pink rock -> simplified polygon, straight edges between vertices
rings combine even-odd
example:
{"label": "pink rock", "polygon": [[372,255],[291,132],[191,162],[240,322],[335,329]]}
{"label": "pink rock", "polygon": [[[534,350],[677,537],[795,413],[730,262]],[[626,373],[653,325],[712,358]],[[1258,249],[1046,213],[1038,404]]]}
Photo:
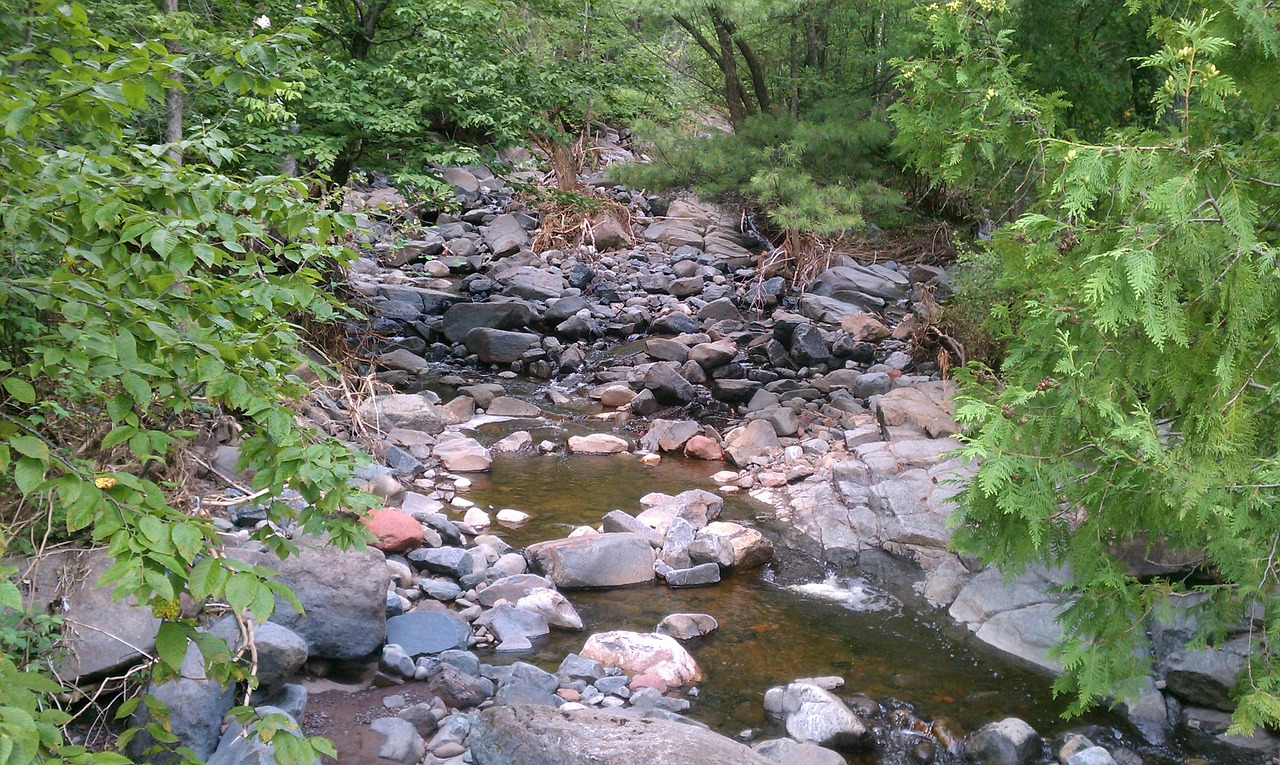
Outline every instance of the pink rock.
{"label": "pink rock", "polygon": [[718,443],[705,435],[696,435],[689,439],[685,446],[685,454],[689,457],[711,461],[718,461],[723,459],[723,452]]}
{"label": "pink rock", "polygon": [[654,688],[664,695],[668,687],[664,680],[658,675],[651,673],[644,673],[634,677],[628,685],[629,689],[633,692],[643,688]]}
{"label": "pink rock", "polygon": [[401,552],[421,547],[424,543],[424,534],[420,523],[404,512],[391,508],[374,509],[361,520],[376,539],[373,546],[386,552]]}

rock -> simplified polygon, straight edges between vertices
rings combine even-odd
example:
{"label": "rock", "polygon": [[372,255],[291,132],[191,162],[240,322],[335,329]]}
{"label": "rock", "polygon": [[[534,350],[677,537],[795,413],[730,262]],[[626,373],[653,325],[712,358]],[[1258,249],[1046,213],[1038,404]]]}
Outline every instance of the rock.
{"label": "rock", "polygon": [[416,668],[413,659],[398,644],[390,643],[383,646],[378,668],[384,673],[407,680],[414,680]]}
{"label": "rock", "polygon": [[413,565],[433,573],[446,575],[456,579],[461,578],[472,573],[474,561],[469,551],[457,547],[442,547],[438,548],[424,548],[412,551],[406,556]]}
{"label": "rock", "polygon": [[500,278],[506,282],[505,292],[511,295],[533,300],[546,301],[560,297],[567,288],[567,283],[562,277],[548,270],[533,266],[524,266],[509,272],[504,272]]}
{"label": "rock", "polygon": [[463,340],[468,352],[476,354],[483,363],[494,364],[509,364],[518,360],[530,349],[539,347],[541,341],[538,335],[479,327],[467,332]]}
{"label": "rock", "polygon": [[665,535],[621,510],[613,510],[603,516],[601,526],[604,533],[637,533],[645,537],[652,547],[661,547]]}
{"label": "rock", "polygon": [[630,403],[635,398],[636,394],[629,386],[622,384],[615,384],[607,387],[600,391],[599,400],[603,406],[611,408],[618,408]]}
{"label": "rock", "polygon": [[646,354],[657,360],[681,363],[687,360],[689,353],[688,346],[676,340],[658,337],[654,337],[646,340]]}
{"label": "rock", "polygon": [[599,252],[609,252],[627,247],[631,242],[630,233],[616,217],[606,214],[598,214],[593,218],[590,229],[593,244]]}
{"label": "rock", "polygon": [[464,168],[456,167],[445,168],[441,175],[441,180],[460,194],[478,194],[481,189],[480,182],[474,174]]}
{"label": "rock", "polygon": [[497,579],[478,593],[477,598],[481,605],[491,607],[501,600],[505,600],[514,603],[534,591],[540,589],[554,589],[555,585],[549,579],[532,574],[517,574]]}
{"label": "rock", "polygon": [[477,706],[485,702],[493,693],[493,684],[489,680],[467,674],[449,663],[442,662],[431,670],[428,677],[428,689],[450,707],[456,709],[464,709]]}
{"label": "rock", "polygon": [[776,739],[753,744],[753,750],[774,762],[783,765],[845,765],[846,761],[838,752],[811,744],[800,743],[790,739]]}
{"label": "rock", "polygon": [[424,358],[408,350],[401,348],[385,353],[379,354],[376,358],[377,363],[380,367],[391,370],[401,370],[413,373],[423,372],[429,368],[429,362]]}
{"label": "rock", "polygon": [[542,415],[542,410],[535,405],[513,397],[505,396],[498,396],[492,400],[486,410],[487,415],[520,418],[534,418]]}
{"label": "rock", "polygon": [[707,614],[695,613],[678,613],[668,615],[658,624],[656,632],[680,640],[687,640],[706,635],[718,629],[718,623],[715,618]]}
{"label": "rock", "polygon": [[677,569],[667,569],[663,575],[664,579],[669,586],[676,588],[682,588],[704,586],[718,583],[720,579],[720,567],[714,563],[703,563],[689,568]]}
{"label": "rock", "polygon": [[841,319],[841,329],[850,335],[855,342],[877,343],[889,337],[891,331],[876,318],[868,314],[854,314]]}
{"label": "rock", "polygon": [[509,526],[517,526],[522,525],[530,520],[530,515],[522,511],[507,508],[497,511],[496,518],[499,523]]}
{"label": "rock", "polygon": [[621,453],[629,450],[630,446],[626,440],[614,435],[602,433],[598,433],[585,436],[573,436],[569,438],[568,444],[570,452],[577,454],[585,454],[604,455]]}
{"label": "rock", "polygon": [[443,419],[431,400],[421,395],[399,394],[374,394],[357,409],[359,417],[366,423],[384,431],[388,431],[398,428],[436,435],[443,431],[444,427]]}
{"label": "rock", "polygon": [[411,657],[440,653],[447,650],[465,648],[470,634],[470,626],[464,621],[448,613],[437,611],[415,611],[387,620],[387,642],[398,645]]}
{"label": "rock", "polygon": [[986,725],[970,735],[965,742],[965,755],[968,760],[984,765],[1026,765],[1041,753],[1042,743],[1036,731],[1025,722],[1017,718],[1008,718]]}
{"label": "rock", "polygon": [[537,588],[515,602],[516,608],[538,614],[544,618],[549,625],[571,630],[582,630],[583,624],[581,618],[567,598],[555,590],[544,588]]}
{"label": "rock", "polygon": [[701,431],[701,427],[696,421],[677,421],[662,419],[653,420],[647,433],[641,439],[640,444],[643,449],[655,452],[670,452],[680,450],[690,438],[696,435]]}
{"label": "rock", "polygon": [[795,362],[803,366],[813,366],[819,364],[826,364],[830,359],[830,353],[825,339],[818,328],[810,324],[799,324],[794,330],[789,350]]}
{"label": "rock", "polygon": [[[254,733],[257,726],[256,722],[250,724],[248,734],[240,723],[233,720],[221,737],[216,752],[207,759],[207,765],[276,765],[277,761],[274,752],[274,744],[264,740]],[[273,706],[259,706],[254,710],[259,716],[264,718],[270,715],[285,715],[284,725],[273,726],[275,736],[285,733],[296,738],[302,738],[302,731],[296,720],[297,716],[287,710]]]}
{"label": "rock", "polygon": [[644,382],[645,386],[652,394],[658,403],[669,406],[681,406],[693,401],[695,394],[694,388],[677,370],[674,364],[670,362],[659,362],[650,366],[645,375]]}
{"label": "rock", "polygon": [[560,588],[602,588],[622,586],[653,581],[654,552],[647,539],[640,534],[626,533],[607,533],[598,535],[548,541],[528,546],[526,556],[534,567],[542,572]]}
{"label": "rock", "polygon": [[833,267],[819,275],[806,291],[821,296],[828,297],[861,306],[870,310],[878,310],[888,302],[896,302],[906,297],[910,282],[905,276],[885,266],[857,264]]}
{"label": "rock", "polygon": [[684,452],[687,457],[710,461],[718,461],[723,459],[724,455],[720,445],[712,438],[702,435],[695,435],[686,442]]}
{"label": "rock", "polygon": [[278,572],[276,580],[291,589],[305,610],[300,614],[278,597],[271,620],[292,630],[306,641],[310,658],[354,659],[364,657],[381,647],[386,637],[386,594],[390,585],[390,577],[383,553],[371,548],[359,551],[343,551],[316,537],[302,536],[295,539],[299,552],[283,560],[272,554],[241,548],[228,549],[228,556],[256,565],[272,568]]}
{"label": "rock", "polygon": [[[308,657],[308,648],[305,640],[291,630],[278,624],[268,622],[254,625],[254,644],[256,648],[257,676],[260,689],[267,691],[274,690],[301,669]],[[240,646],[240,633],[235,621],[229,617],[225,617],[210,627],[209,632],[225,640],[234,653]]]}
{"label": "rock", "polygon": [[816,685],[796,682],[783,687],[770,688],[766,693],[764,703],[767,712],[783,720],[788,735],[802,743],[812,743],[837,749],[858,748],[866,743],[870,730],[863,721],[837,697]]}
{"label": "rock", "polygon": [[1080,751],[1068,758],[1066,765],[1117,765],[1112,756],[1104,747],[1094,746]]}
{"label": "rock", "polygon": [[492,465],[492,457],[488,449],[472,438],[459,436],[449,439],[438,440],[432,451],[433,456],[440,460],[446,470],[459,473],[472,472],[484,472],[490,470]]}
{"label": "rock", "polygon": [[631,412],[639,416],[647,416],[656,412],[660,407],[652,391],[645,389],[637,393],[631,402]]}
{"label": "rock", "polygon": [[855,379],[851,392],[858,398],[867,398],[888,393],[892,385],[892,380],[886,372],[871,372],[860,375]]}
{"label": "rock", "polygon": [[491,452],[496,453],[516,453],[533,450],[533,442],[531,434],[527,431],[516,431],[494,443],[491,447]]}
{"label": "rock", "polygon": [[494,219],[485,230],[484,239],[496,258],[502,258],[516,253],[531,246],[531,241],[528,234],[514,215],[510,214],[503,214]]}
{"label": "rock", "polygon": [[405,765],[416,765],[426,753],[425,742],[411,723],[397,717],[382,717],[374,720],[370,725],[370,729],[383,737],[383,742],[379,748],[378,757]]}
{"label": "rock", "polygon": [[[953,418],[954,408],[948,394],[950,389],[930,383],[928,388],[920,389],[911,387],[899,388],[887,392],[878,399],[875,409],[878,420],[883,427],[890,427],[908,425],[926,434],[931,438],[942,438],[959,434],[962,430]],[[857,391],[858,386],[855,382],[855,395],[859,395]],[[933,390],[934,396],[926,391]]]}
{"label": "rock", "polygon": [[672,496],[654,492],[641,497],[642,512],[637,516],[637,520],[665,537],[674,519],[683,517],[695,530],[704,528],[710,521],[718,517],[723,507],[723,498],[710,492],[694,489]]}
{"label": "rock", "polygon": [[505,330],[513,330],[526,327],[534,320],[534,313],[529,304],[521,300],[506,300],[500,301],[473,303],[456,303],[447,310],[442,319],[441,330],[450,343],[462,342],[468,332],[472,329],[482,327]]}
{"label": "rock", "polygon": [[743,427],[732,430],[725,437],[724,451],[733,465],[740,467],[747,467],[753,459],[775,457],[782,449],[774,427],[766,420],[753,420]]}
{"label": "rock", "polygon": [[374,546],[385,552],[402,552],[422,546],[424,537],[421,524],[402,511],[390,508],[373,509],[360,520],[375,538]]}
{"label": "rock", "polygon": [[503,652],[527,650],[532,646],[528,639],[548,635],[549,629],[547,621],[541,614],[518,609],[508,604],[500,604],[475,620],[477,625],[486,627],[501,641],[496,650]]}
{"label": "rock", "polygon": [[690,349],[688,358],[696,363],[704,369],[710,371],[721,367],[733,361],[737,354],[737,347],[730,341],[717,341],[710,343],[701,343],[694,346]]}
{"label": "rock", "polygon": [[698,532],[697,538],[713,538],[721,541],[714,546],[719,547],[726,542],[732,551],[732,560],[726,567],[740,570],[744,570],[763,565],[773,557],[773,544],[758,531],[735,523],[718,521],[710,523]]}
{"label": "rock", "polygon": [[586,709],[566,711],[543,706],[494,707],[480,713],[468,742],[477,765],[632,765],[643,761],[666,765],[766,765],[770,762],[739,743],[706,729],[659,718],[640,718],[607,711]]}
{"label": "rock", "polygon": [[118,602],[112,598],[113,586],[98,586],[98,582],[113,560],[101,549],[90,551],[59,550],[50,552],[36,562],[5,559],[0,562],[20,566],[19,574],[29,585],[23,602],[34,614],[54,610],[65,617],[62,632],[66,652],[57,665],[57,675],[68,681],[101,674],[126,667],[154,653],[155,640],[161,621],[131,596]]}
{"label": "rock", "polygon": [[[197,646],[193,643],[188,646],[180,668],[180,677],[158,685],[151,683],[146,694],[153,696],[169,710],[167,728],[178,740],[168,746],[190,748],[200,759],[208,759],[219,746],[224,715],[234,706],[234,686],[224,688],[206,675],[203,658]],[[144,732],[130,742],[129,750],[136,758],[153,743],[152,737]],[[146,705],[140,705],[133,718],[135,725],[145,725],[152,720]]]}
{"label": "rock", "polygon": [[613,631],[591,635],[579,653],[582,657],[599,661],[602,665],[619,668],[628,675],[653,674],[662,679],[668,687],[678,687],[702,680],[701,671],[691,655],[672,637],[655,633],[647,634],[623,631]]}

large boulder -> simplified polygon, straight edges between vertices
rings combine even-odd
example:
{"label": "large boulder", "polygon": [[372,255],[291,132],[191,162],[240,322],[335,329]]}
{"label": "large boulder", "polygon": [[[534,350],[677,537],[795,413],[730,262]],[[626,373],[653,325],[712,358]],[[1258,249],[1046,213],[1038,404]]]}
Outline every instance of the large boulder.
{"label": "large boulder", "polygon": [[888,267],[876,264],[851,264],[831,268],[819,275],[806,291],[820,296],[833,298],[872,310],[878,310],[888,303],[893,303],[906,297],[909,281],[906,276]]}
{"label": "large boulder", "polygon": [[424,542],[424,532],[421,524],[406,513],[393,508],[372,509],[361,521],[375,538],[373,545],[384,552],[402,552],[420,547]]}
{"label": "large boulder", "polygon": [[970,735],[965,742],[965,756],[967,760],[983,765],[1026,765],[1041,753],[1043,745],[1037,733],[1029,724],[1017,718],[1008,718],[986,725]]}
{"label": "large boulder", "polygon": [[542,542],[527,547],[526,555],[533,567],[541,572],[557,586],[564,589],[603,588],[623,586],[653,581],[654,550],[645,536],[634,533],[604,533]]}
{"label": "large boulder", "polygon": [[880,397],[876,405],[876,414],[881,425],[886,427],[909,426],[932,438],[942,438],[959,434],[961,429],[953,418],[954,406],[949,396],[954,387],[941,383],[929,383],[920,388],[906,387],[891,390]]}
{"label": "large boulder", "polygon": [[531,241],[529,235],[521,225],[519,220],[512,214],[503,214],[494,219],[485,230],[484,239],[496,258],[501,258],[513,254],[531,246]]}
{"label": "large boulder", "polygon": [[[253,633],[253,642],[256,652],[256,675],[261,689],[270,690],[280,686],[304,665],[308,657],[306,641],[292,631],[277,623],[256,624]],[[235,620],[228,615],[210,627],[210,633],[225,640],[233,652],[241,647],[241,633]]]}
{"label": "large boulder", "polygon": [[695,660],[674,638],[664,634],[621,631],[611,631],[590,635],[579,654],[583,657],[595,660],[606,666],[616,667],[629,675],[652,674],[660,678],[669,687],[677,687],[699,681],[704,678]]}
{"label": "large boulder", "polygon": [[470,628],[466,622],[450,613],[434,611],[415,611],[388,619],[386,626],[386,640],[388,644],[398,645],[411,657],[439,653],[453,649],[465,648],[470,634]]}
{"label": "large boulder", "polygon": [[161,621],[131,596],[119,601],[112,599],[112,586],[98,586],[98,582],[112,561],[103,550],[85,551],[63,550],[50,553],[37,560],[3,559],[0,563],[19,566],[19,574],[29,585],[23,603],[31,612],[42,613],[57,599],[58,611],[64,618],[62,633],[66,651],[57,668],[58,675],[68,681],[121,669],[135,663],[154,652],[155,640]]}
{"label": "large boulder", "polygon": [[597,433],[584,436],[571,436],[568,441],[569,452],[577,454],[600,455],[616,454],[628,451],[630,445],[625,439],[611,434],[601,433]]}
{"label": "large boulder", "polygon": [[452,343],[461,342],[470,330],[479,327],[510,330],[526,327],[534,318],[534,312],[526,302],[518,300],[508,300],[500,302],[462,303],[455,304],[444,314],[441,328],[446,338]]}
{"label": "large boulder", "polygon": [[833,694],[817,685],[801,682],[794,682],[786,686],[771,688],[765,693],[764,706],[769,714],[782,720],[788,735],[802,743],[811,743],[838,749],[858,748],[866,744],[871,730],[858,715]]}
{"label": "large boulder", "polygon": [[[276,765],[274,744],[251,732],[257,727],[256,722],[249,723],[250,734],[246,734],[243,726],[238,721],[233,720],[221,737],[216,751],[207,761],[207,765]],[[302,738],[302,732],[295,715],[284,709],[272,706],[261,706],[253,710],[261,717],[272,715],[284,715],[285,719],[284,724],[274,729],[274,736],[285,734],[298,738]]]}
{"label": "large boulder", "polygon": [[691,383],[680,374],[676,366],[670,362],[659,362],[650,366],[645,374],[644,385],[653,395],[658,403],[669,406],[681,406],[694,400],[695,391]]}
{"label": "large boulder", "polygon": [[729,432],[725,438],[724,451],[733,465],[740,467],[749,466],[754,460],[767,461],[781,452],[782,447],[774,427],[767,419],[751,420],[747,425]]}
{"label": "large boulder", "polygon": [[396,428],[433,434],[438,434],[444,430],[444,422],[436,406],[425,396],[410,394],[375,394],[361,404],[357,411],[362,420],[366,423],[388,432]]}
{"label": "large boulder", "polygon": [[298,552],[283,560],[274,555],[240,548],[227,551],[229,556],[274,569],[278,572],[277,580],[291,589],[305,609],[301,614],[279,599],[271,620],[291,629],[307,642],[309,655],[313,657],[344,659],[361,658],[376,650],[386,641],[386,599],[390,578],[384,555],[376,549],[343,551],[316,537],[304,536],[297,540]]}
{"label": "large boulder", "polygon": [[665,538],[671,525],[676,518],[682,518],[696,530],[706,527],[708,523],[718,517],[723,507],[723,497],[701,489],[692,489],[673,496],[655,492],[644,495],[640,501],[642,510],[635,519],[645,526],[654,530]]}
{"label": "large boulder", "polygon": [[433,455],[440,460],[446,470],[453,472],[482,472],[490,470],[492,463],[492,457],[488,449],[472,438],[459,435],[453,438],[438,440],[433,449]]}
{"label": "large boulder", "polygon": [[[715,562],[723,567],[744,570],[760,566],[769,561],[773,555],[773,544],[757,530],[731,522],[716,521],[699,530],[695,539],[695,543],[700,539],[707,540],[709,548],[720,550],[728,548],[730,556],[728,561],[707,559],[707,562]],[[689,552],[695,562],[703,562],[692,547]]]}
{"label": "large boulder", "polygon": [[[163,704],[169,711],[168,730],[178,739],[171,746],[189,748],[202,760],[210,757],[218,747],[222,732],[223,718],[234,705],[234,686],[224,687],[206,675],[203,657],[195,644],[190,644],[181,664],[179,677],[158,685],[152,682],[146,693]],[[129,750],[136,758],[154,742],[145,732],[131,740]],[[151,721],[149,706],[140,705],[134,715],[135,724],[144,725]],[[170,758],[162,757],[151,761],[168,762]]]}
{"label": "large boulder", "polygon": [[468,740],[476,765],[634,765],[640,762],[651,762],[666,765],[768,765],[769,761],[739,743],[704,728],[659,718],[643,718],[600,710],[582,709],[564,712],[546,705],[494,706],[478,715]]}
{"label": "large boulder", "polygon": [[483,363],[496,364],[509,364],[520,359],[528,350],[539,347],[541,340],[537,334],[507,331],[478,326],[468,331],[463,340],[468,352],[476,354]]}

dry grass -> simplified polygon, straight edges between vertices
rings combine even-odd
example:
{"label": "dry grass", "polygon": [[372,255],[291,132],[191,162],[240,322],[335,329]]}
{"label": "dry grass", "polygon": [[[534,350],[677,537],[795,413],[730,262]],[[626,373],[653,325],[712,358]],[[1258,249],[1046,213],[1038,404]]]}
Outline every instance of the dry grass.
{"label": "dry grass", "polygon": [[632,214],[628,207],[614,200],[574,193],[556,192],[539,195],[532,205],[541,213],[542,223],[532,243],[535,253],[554,249],[573,251],[588,245],[595,247],[596,243],[595,229],[607,219],[614,221],[630,236],[632,228]]}

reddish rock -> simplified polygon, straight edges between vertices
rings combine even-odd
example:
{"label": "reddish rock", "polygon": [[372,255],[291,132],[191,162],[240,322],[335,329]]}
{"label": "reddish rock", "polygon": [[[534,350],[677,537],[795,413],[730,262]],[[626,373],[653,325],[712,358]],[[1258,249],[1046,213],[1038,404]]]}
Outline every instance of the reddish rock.
{"label": "reddish rock", "polygon": [[694,435],[685,445],[685,454],[689,457],[711,461],[718,461],[723,459],[723,451],[716,441],[704,435]]}
{"label": "reddish rock", "polygon": [[657,689],[660,692],[665,694],[668,688],[667,684],[659,675],[652,673],[642,673],[632,678],[628,685],[629,689],[633,692],[646,687]]}
{"label": "reddish rock", "polygon": [[844,317],[841,321],[841,329],[850,334],[855,342],[863,342],[876,343],[890,336],[890,330],[874,317],[867,314],[856,314]]}
{"label": "reddish rock", "polygon": [[424,533],[420,523],[404,512],[390,507],[371,511],[362,521],[376,539],[373,546],[385,552],[401,552],[421,547],[424,543]]}

